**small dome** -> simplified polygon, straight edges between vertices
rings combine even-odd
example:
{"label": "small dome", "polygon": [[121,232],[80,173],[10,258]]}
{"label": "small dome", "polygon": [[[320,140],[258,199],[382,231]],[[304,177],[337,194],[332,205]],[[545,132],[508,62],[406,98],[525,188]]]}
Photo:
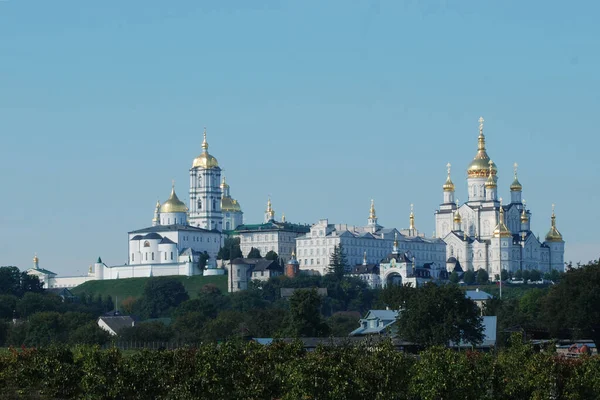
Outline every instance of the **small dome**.
{"label": "small dome", "polygon": [[186,205],[182,201],[178,199],[173,186],[171,194],[168,200],[160,206],[160,213],[187,213],[188,209]]}
{"label": "small dome", "polygon": [[483,117],[478,120],[480,124],[479,128],[478,147],[478,151],[472,162],[468,165],[467,172],[469,177],[486,177],[490,175],[490,173],[494,175],[498,172],[495,163],[491,162],[490,158],[487,154],[485,146],[485,137],[483,133]]}
{"label": "small dome", "polygon": [[218,168],[218,163],[215,157],[214,157],[208,153],[208,148],[209,146],[206,137],[206,128],[203,134],[204,137],[202,145],[203,152],[199,156],[194,159],[193,164],[193,168],[198,168],[196,167],[207,169],[214,168]]}
{"label": "small dome", "polygon": [[486,179],[485,187],[488,189],[493,189],[497,187],[497,179],[495,175],[491,174],[489,174],[487,181]]}
{"label": "small dome", "polygon": [[526,223],[530,220],[529,219],[525,210],[525,208],[523,208],[520,218],[521,223]]}
{"label": "small dome", "polygon": [[453,219],[455,223],[460,223],[462,220],[462,218],[458,210],[458,208],[456,212],[454,215],[454,219]]}
{"label": "small dome", "polygon": [[449,174],[443,186],[443,190],[449,192],[455,191],[455,186],[452,181],[450,177],[450,175]]}
{"label": "small dome", "polygon": [[510,188],[511,191],[522,191],[522,186],[518,180],[516,176],[515,176],[514,180],[511,185]]}
{"label": "small dome", "polygon": [[238,201],[229,197],[223,197],[221,200],[221,207],[222,211],[227,212],[242,212],[241,207]]}
{"label": "small dome", "polygon": [[39,257],[38,259],[37,255],[34,255],[33,261],[34,263],[38,263],[39,261]]}
{"label": "small dome", "polygon": [[553,206],[553,212],[551,218],[551,227],[549,231],[546,236],[545,241],[548,242],[562,242],[563,240],[562,234],[557,230],[556,225],[556,217],[554,211],[554,204]]}

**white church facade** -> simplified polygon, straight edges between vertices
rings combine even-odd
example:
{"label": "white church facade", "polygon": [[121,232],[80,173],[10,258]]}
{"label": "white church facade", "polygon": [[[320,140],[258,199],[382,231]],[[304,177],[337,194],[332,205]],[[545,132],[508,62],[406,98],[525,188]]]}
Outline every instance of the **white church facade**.
{"label": "white church facade", "polygon": [[556,217],[553,210],[551,218],[551,228],[543,241],[534,235],[531,228],[532,212],[527,208],[522,196],[523,187],[517,177],[517,167],[515,163],[513,181],[510,186],[511,197],[509,203],[503,204],[502,199],[498,197],[498,170],[496,165],[487,154],[483,129],[483,118],[480,118],[477,154],[467,168],[468,201],[460,205],[455,198],[455,187],[450,176],[450,163],[446,181],[443,186],[443,200],[435,214],[436,236],[443,239],[446,244],[446,255],[449,270],[453,267],[456,259],[466,269],[476,270],[485,269],[493,280],[502,270],[513,271],[521,269],[530,270],[534,269],[544,272],[552,270],[564,271],[564,241],[556,226]]}

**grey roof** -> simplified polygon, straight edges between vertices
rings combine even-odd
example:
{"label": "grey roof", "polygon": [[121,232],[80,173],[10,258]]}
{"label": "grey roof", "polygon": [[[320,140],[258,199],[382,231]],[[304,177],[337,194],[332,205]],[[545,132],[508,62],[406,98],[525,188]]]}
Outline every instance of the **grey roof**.
{"label": "grey roof", "polygon": [[262,258],[257,259],[244,259],[245,264],[254,265],[253,271],[278,270],[282,269],[278,262],[274,260],[269,260]]}
{"label": "grey roof", "polygon": [[123,328],[130,327],[134,325],[134,320],[129,316],[103,316],[98,319],[102,320],[106,325],[110,327],[111,330],[118,334]]}
{"label": "grey roof", "polygon": [[204,232],[208,232],[219,233],[219,231],[215,229],[211,230],[208,230],[188,225],[172,224],[174,225],[159,225],[132,231],[128,234],[139,233],[162,232],[183,231]]}
{"label": "grey roof", "polygon": [[162,236],[157,233],[153,232],[147,234],[142,238],[145,239],[162,239]]}
{"label": "grey roof", "polygon": [[49,288],[51,289],[46,289],[47,292],[52,293],[63,298],[67,298],[71,299],[77,297],[67,288]]}
{"label": "grey roof", "polygon": [[51,271],[41,268],[31,268],[26,272],[35,271],[36,271],[43,274],[50,275],[57,275],[57,274]]}
{"label": "grey roof", "polygon": [[379,267],[375,264],[368,264],[366,265],[360,264],[355,266],[354,266],[351,272],[353,274],[379,274]]}
{"label": "grey roof", "polygon": [[129,240],[133,240],[131,241],[135,240],[139,240],[143,239],[143,236],[141,235],[136,235]]}
{"label": "grey roof", "polygon": [[167,237],[163,237],[160,243],[158,244],[175,244],[175,242],[174,242]]}
{"label": "grey roof", "polygon": [[470,299],[474,301],[481,301],[491,299],[493,296],[486,292],[478,290],[468,290],[465,292],[465,296]]}
{"label": "grey roof", "polygon": [[[349,334],[351,336],[357,336],[375,334],[380,334],[396,322],[398,315],[398,311],[390,310],[370,310],[365,317],[360,320],[360,327],[356,329]],[[371,321],[376,321],[374,328]]]}

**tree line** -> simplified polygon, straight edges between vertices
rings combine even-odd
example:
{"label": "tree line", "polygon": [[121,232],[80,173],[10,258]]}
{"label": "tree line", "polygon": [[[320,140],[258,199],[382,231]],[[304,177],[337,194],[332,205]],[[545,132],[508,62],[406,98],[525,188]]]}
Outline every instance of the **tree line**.
{"label": "tree line", "polygon": [[510,346],[496,354],[471,351],[459,352],[440,347],[432,347],[415,356],[397,351],[390,341],[366,342],[357,345],[319,346],[313,351],[306,351],[301,343],[274,342],[269,345],[238,341],[165,351],[144,350],[125,354],[115,348],[103,350],[96,346],[53,346],[36,349],[14,349],[0,353],[0,388],[3,398],[74,399],[363,399],[451,400],[456,399],[600,399],[600,360],[599,356],[568,359],[558,356],[551,348],[539,351],[521,342],[519,336],[510,341]]}

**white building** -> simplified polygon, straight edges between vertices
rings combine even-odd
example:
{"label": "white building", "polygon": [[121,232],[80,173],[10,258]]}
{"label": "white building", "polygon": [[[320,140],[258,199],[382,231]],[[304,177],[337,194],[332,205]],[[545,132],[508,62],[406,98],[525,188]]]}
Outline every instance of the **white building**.
{"label": "white building", "polygon": [[239,259],[234,259],[228,267],[228,292],[235,292],[248,289],[248,284],[253,280],[266,281],[273,277],[279,276],[283,274],[283,269],[276,260],[269,260],[262,258],[258,259],[238,258]]}
{"label": "white building", "polygon": [[296,238],[306,234],[311,228],[307,225],[296,224],[285,221],[285,216],[282,216],[282,221],[275,221],[275,213],[272,207],[271,199],[269,198],[263,224],[246,224],[238,226],[232,235],[240,238],[240,248],[244,256],[247,256],[252,247],[258,249],[263,257],[270,251],[275,251],[284,263],[290,260],[296,245]]}
{"label": "white building", "polygon": [[532,215],[522,199],[522,186],[517,177],[516,163],[514,170],[514,180],[510,186],[511,196],[510,203],[504,205],[497,195],[498,169],[486,152],[485,139],[483,132],[483,118],[480,118],[478,145],[476,156],[467,168],[468,201],[460,206],[455,198],[455,187],[450,177],[450,164],[448,164],[448,176],[443,188],[443,202],[435,213],[436,225],[436,236],[443,239],[447,245],[445,256],[449,259],[453,257],[459,261],[464,269],[485,269],[493,280],[504,269],[510,271],[521,269],[536,269],[544,272],[553,269],[564,271],[564,241],[556,226],[554,210],[551,219],[551,227],[543,242],[532,233],[531,226]]}
{"label": "white building", "polygon": [[342,245],[347,259],[348,267],[362,263],[365,252],[367,264],[377,264],[388,255],[396,237],[401,250],[411,252],[419,265],[432,262],[445,263],[445,244],[441,239],[427,238],[416,230],[414,212],[411,211],[409,228],[400,232],[394,228],[388,229],[384,228],[377,223],[377,218],[374,204],[372,200],[367,225],[362,227],[343,224],[329,224],[327,219],[320,220],[310,228],[310,232],[296,239],[297,257],[302,271],[317,273],[323,275],[327,272],[331,255],[335,246]]}

